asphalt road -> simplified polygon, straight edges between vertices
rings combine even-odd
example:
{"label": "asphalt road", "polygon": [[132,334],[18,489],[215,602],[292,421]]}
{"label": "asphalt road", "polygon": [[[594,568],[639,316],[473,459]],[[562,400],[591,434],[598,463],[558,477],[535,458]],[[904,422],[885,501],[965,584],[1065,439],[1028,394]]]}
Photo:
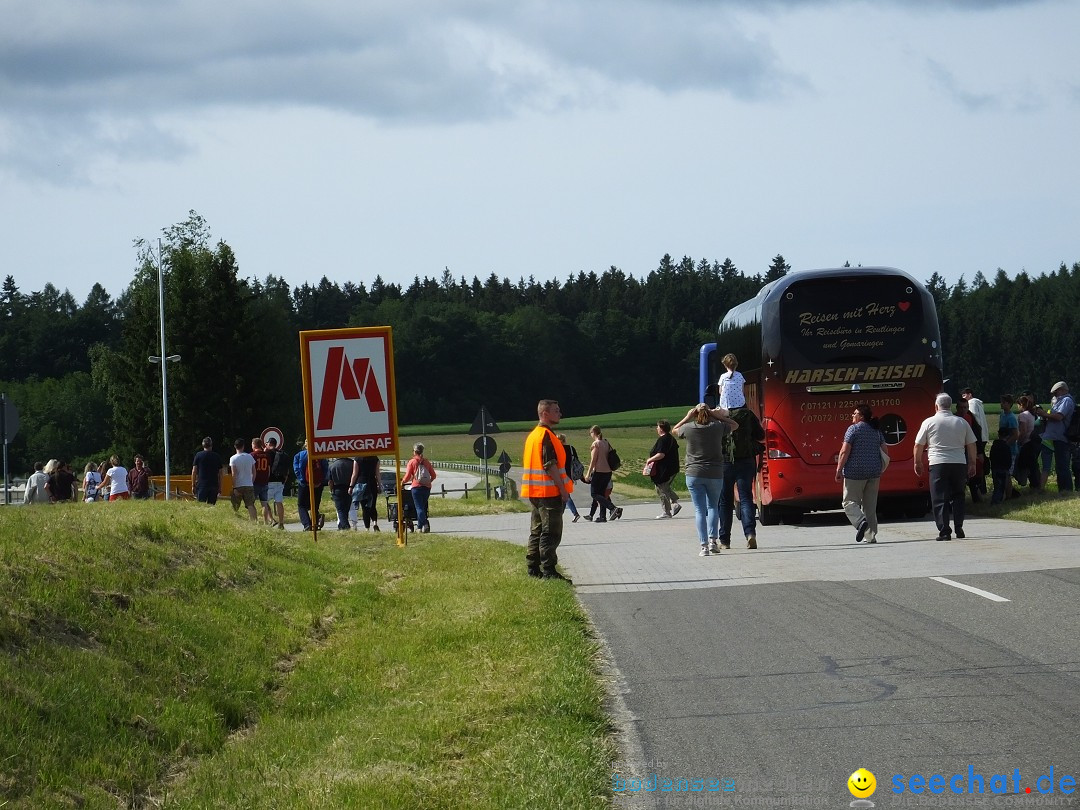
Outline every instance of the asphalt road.
{"label": "asphalt road", "polygon": [[[839,514],[811,516],[805,526],[760,528],[758,551],[736,548],[711,558],[698,558],[690,505],[676,520],[654,521],[655,504],[633,504],[618,523],[568,523],[559,557],[610,656],[613,713],[621,730],[622,755],[612,766],[620,807],[842,807],[854,801],[846,780],[860,766],[876,775],[877,790],[867,799],[877,806],[1080,806],[1080,793],[1070,779],[1080,780],[1080,532],[1008,521],[969,520],[966,539],[940,543],[931,520],[883,525],[877,545],[855,545],[852,530]],[[445,519],[437,530],[525,542],[527,515]]]}

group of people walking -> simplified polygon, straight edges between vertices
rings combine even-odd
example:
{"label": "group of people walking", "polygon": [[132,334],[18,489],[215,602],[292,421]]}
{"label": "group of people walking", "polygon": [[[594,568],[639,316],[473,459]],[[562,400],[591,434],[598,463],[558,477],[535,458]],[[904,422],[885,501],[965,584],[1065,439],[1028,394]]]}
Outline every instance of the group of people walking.
{"label": "group of people walking", "polygon": [[81,481],[75,475],[68,461],[55,459],[35,463],[33,472],[26,482],[23,502],[27,504],[78,502],[90,503],[132,499],[149,499],[152,494],[151,474],[141,455],[135,455],[132,469],[125,468],[116,454],[99,464],[87,463]]}
{"label": "group of people walking", "polygon": [[[1051,386],[1051,409],[1040,407],[1033,392],[1026,392],[1018,398],[1020,413],[1013,413],[1014,397],[1002,394],[997,437],[986,454],[985,441],[989,432],[983,403],[970,388],[963,389],[954,414],[952,397],[944,392],[936,396],[934,414],[923,421],[914,440],[913,469],[917,477],[927,474],[938,542],[965,537],[966,489],[970,489],[973,502],[986,493],[985,463],[988,458],[993,485],[991,504],[999,504],[1013,493],[1013,480],[1041,492],[1053,466],[1056,472],[1058,493],[1072,493],[1075,488],[1073,467],[1077,459],[1077,449],[1070,430],[1074,418],[1075,404],[1065,380]],[[877,542],[876,504],[880,479],[888,463],[887,446],[868,405],[859,405],[852,414],[853,424],[846,430],[835,477],[844,481],[843,507],[856,532],[856,541]]]}
{"label": "group of people walking", "polygon": [[[231,504],[237,513],[244,507],[251,521],[285,529],[284,490],[289,474],[296,475],[299,519],[303,530],[323,529],[324,517],[319,511],[323,490],[329,484],[339,529],[369,529],[380,532],[377,499],[382,487],[380,459],[375,455],[314,461],[309,482],[307,442],[295,457],[278,447],[277,438],[252,438],[249,448],[244,439],[237,439],[227,463],[215,450],[212,438],[205,437],[191,467],[191,491],[196,501],[214,506],[223,489],[226,468],[232,476]],[[80,484],[66,461],[36,462],[34,471],[26,482],[23,501],[28,504],[55,503],[83,500],[89,502],[150,498],[153,493],[150,469],[142,456],[136,453],[132,469],[125,468],[116,454],[101,464],[87,464]],[[436,469],[424,455],[424,445],[417,443],[401,481],[415,509],[419,532],[430,532],[427,506]]]}
{"label": "group of people walking", "polygon": [[565,505],[570,511],[576,524],[582,517],[589,522],[601,523],[622,518],[623,508],[616,507],[611,499],[613,471],[611,464],[613,449],[611,445],[603,436],[602,428],[594,424],[590,429],[591,444],[588,466],[583,465],[575,447],[569,443],[565,434],[561,433],[556,435],[557,441],[562,445],[565,452],[563,471],[569,480],[579,480],[590,485],[591,502],[589,511],[586,515],[582,515],[572,497],[568,497]]}
{"label": "group of people walking", "polygon": [[[235,512],[244,506],[251,521],[259,522],[259,503],[263,524],[284,528],[284,487],[289,471],[289,457],[278,445],[277,437],[269,437],[265,442],[258,436],[251,440],[251,451],[247,452],[247,443],[242,439],[235,440],[233,446],[234,452],[227,462],[233,484],[230,500]],[[191,470],[191,492],[198,502],[215,505],[223,487],[225,462],[215,450],[212,437],[202,439],[202,449],[195,454]]]}
{"label": "group of people walking", "polygon": [[[694,509],[701,556],[710,556],[730,547],[734,513],[737,505],[748,549],[757,549],[753,480],[763,448],[764,431],[756,415],[742,402],[732,409],[695,405],[674,428],[666,419],[656,421],[657,438],[642,470],[653,483],[663,509],[657,520],[672,519],[683,507],[672,485],[679,468],[679,438],[686,443],[685,469],[687,486]],[[557,400],[541,400],[538,404],[538,424],[526,439],[523,459],[522,496],[530,501],[531,515],[526,560],[530,577],[566,579],[556,568],[563,527],[563,513],[569,508],[576,523],[581,517],[572,497],[575,479],[589,484],[592,503],[587,519],[597,523],[622,517],[622,509],[611,502],[611,446],[598,425],[591,428],[590,465],[583,465],[564,434],[555,432],[562,415]],[[741,432],[739,442],[733,437]]]}
{"label": "group of people walking", "polygon": [[[739,513],[748,549],[757,549],[754,480],[761,464],[765,434],[757,415],[747,405],[733,354],[723,358],[727,371],[719,382],[719,406],[696,405],[673,427],[663,418],[656,423],[657,437],[642,472],[651,478],[663,509],[657,520],[670,519],[682,509],[672,483],[679,469],[679,439],[685,443],[685,477],[694,511],[700,557],[708,557],[730,548],[735,508]],[[592,506],[586,519],[601,522],[621,516],[621,510],[611,502],[610,446],[598,425],[592,427],[589,466],[584,468],[564,434],[554,432],[562,416],[556,400],[541,400],[538,406],[539,423],[526,440],[522,495],[529,499],[532,513],[526,557],[528,571],[531,576],[565,578],[555,570],[562,531],[562,513],[569,508],[576,522],[581,516],[572,498],[575,479],[590,484]],[[986,434],[983,404],[967,389],[954,414],[952,397],[944,392],[936,397],[934,414],[922,421],[914,440],[913,471],[917,477],[927,476],[938,541],[964,537],[966,487],[978,476],[978,459],[984,455],[980,437]],[[1076,409],[1066,383],[1062,380],[1051,387],[1052,405],[1044,410],[1030,392],[1020,397],[1021,414],[1012,414],[1012,397],[1003,397],[999,438],[990,454],[995,483],[995,503],[1005,482],[999,482],[996,458],[1005,447],[1005,470],[1037,488],[1045,485],[1049,462],[1056,468],[1059,493],[1074,491],[1074,463],[1080,459],[1071,425]],[[859,542],[878,542],[877,507],[881,478],[890,463],[889,447],[869,403],[854,406],[838,452],[835,479],[842,484],[842,506]],[[1044,469],[1024,461],[1027,447],[1035,447]]]}
{"label": "group of people walking", "polygon": [[[338,530],[359,529],[362,522],[364,528],[379,533],[377,498],[382,489],[380,459],[375,455],[336,458],[331,461],[319,459],[312,462],[312,481],[308,476],[308,449],[306,441],[302,449],[293,460],[293,467],[298,483],[298,509],[302,530],[323,529],[324,519],[319,509],[325,485],[329,484],[331,500],[336,512]],[[402,479],[403,495],[411,499],[416,516],[416,529],[423,533],[430,532],[428,505],[433,481],[438,477],[434,465],[424,456],[425,446],[418,442],[413,448],[413,454],[406,466]],[[314,495],[314,521],[312,517],[312,495]]]}

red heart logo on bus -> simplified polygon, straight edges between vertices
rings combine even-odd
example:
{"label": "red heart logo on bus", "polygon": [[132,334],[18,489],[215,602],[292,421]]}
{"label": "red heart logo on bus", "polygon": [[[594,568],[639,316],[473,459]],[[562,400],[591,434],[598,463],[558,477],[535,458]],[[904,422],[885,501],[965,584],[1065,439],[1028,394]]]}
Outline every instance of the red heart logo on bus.
{"label": "red heart logo on bus", "polygon": [[910,306],[910,302],[906,301],[898,302],[898,307],[902,312],[906,312]]}

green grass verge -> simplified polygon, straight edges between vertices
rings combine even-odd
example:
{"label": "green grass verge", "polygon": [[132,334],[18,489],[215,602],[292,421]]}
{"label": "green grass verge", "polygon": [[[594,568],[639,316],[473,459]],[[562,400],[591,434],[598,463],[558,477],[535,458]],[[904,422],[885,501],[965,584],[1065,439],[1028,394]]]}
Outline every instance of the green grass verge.
{"label": "green grass verge", "polygon": [[306,537],[252,526],[217,508],[159,503],[4,508],[0,533],[0,806],[16,808],[219,807],[547,808],[608,806],[612,751],[592,637],[570,587],[524,578],[521,549],[507,544],[461,538],[415,537],[407,548],[395,547],[390,536],[327,533],[317,545]]}
{"label": "green grass verge", "polygon": [[999,518],[1051,525],[1056,525],[1080,529],[1080,498],[1075,493],[1062,495],[1057,492],[1055,479],[1051,476],[1046,493],[1031,492],[1029,488],[1018,488],[1019,496],[997,505],[991,505],[986,498],[978,503],[968,503],[969,514],[981,517]]}

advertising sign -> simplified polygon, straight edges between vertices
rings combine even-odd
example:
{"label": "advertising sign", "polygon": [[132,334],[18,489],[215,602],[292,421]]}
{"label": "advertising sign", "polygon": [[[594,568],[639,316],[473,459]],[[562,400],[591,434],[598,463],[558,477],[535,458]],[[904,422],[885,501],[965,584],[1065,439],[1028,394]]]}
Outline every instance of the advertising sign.
{"label": "advertising sign", "polygon": [[302,370],[304,387],[306,434],[309,438],[309,454],[312,458],[397,453],[397,422],[391,326],[307,331],[300,333]]}
{"label": "advertising sign", "polygon": [[919,360],[927,352],[922,345],[926,325],[921,299],[907,279],[897,276],[852,277],[841,281],[834,278],[809,280],[791,285],[780,303],[780,325],[789,357],[800,357],[804,362],[788,362],[786,372],[798,379],[808,370],[827,364],[842,364],[848,366],[833,372],[840,375],[836,382],[846,383],[876,380],[894,380],[922,376]]}

